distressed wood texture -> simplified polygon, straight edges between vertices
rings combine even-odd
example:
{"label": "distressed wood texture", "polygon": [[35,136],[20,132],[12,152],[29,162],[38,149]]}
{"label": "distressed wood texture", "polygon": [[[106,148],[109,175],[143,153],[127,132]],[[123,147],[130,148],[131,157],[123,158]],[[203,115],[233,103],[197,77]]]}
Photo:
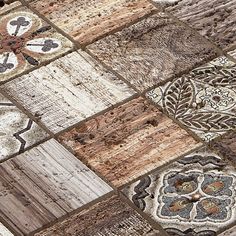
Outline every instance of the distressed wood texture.
{"label": "distressed wood texture", "polygon": [[152,228],[153,227],[135,211],[125,203],[117,196],[113,196],[100,202],[85,210],[68,218],[61,222],[56,224],[48,229],[44,230],[34,236],[88,236],[157,236],[164,236],[159,231]]}
{"label": "distressed wood texture", "polygon": [[10,82],[3,86],[6,92],[12,96],[26,108],[36,116],[53,132],[57,132],[62,130],[123,100],[134,94],[134,91],[127,86],[127,85],[101,66],[87,54],[81,51],[72,53],[55,61],[48,65]]}
{"label": "distressed wood texture", "polygon": [[[173,14],[177,17],[196,29],[203,35],[214,41],[215,43],[223,49],[227,49],[232,46],[236,46],[236,36],[235,32],[236,18],[236,0],[212,0],[208,1],[204,0],[176,0],[172,6],[167,7],[167,10]],[[155,0],[158,2],[159,0]]]}
{"label": "distressed wood texture", "polygon": [[33,7],[76,40],[82,44],[87,44],[104,35],[114,30],[133,22],[157,9],[147,0],[73,0],[51,0],[45,1],[40,0],[32,2],[31,6]]}
{"label": "distressed wood texture", "polygon": [[111,191],[111,188],[98,177],[62,146],[54,140],[50,140],[26,152],[11,160],[5,162],[0,165],[0,216],[8,220],[8,224],[16,225],[20,231],[27,235],[31,232],[40,228],[46,224],[53,221]]}
{"label": "distressed wood texture", "polygon": [[159,13],[149,17],[133,25],[96,42],[88,46],[88,49],[100,59],[119,73],[128,81],[142,91],[174,76],[175,75],[192,68],[198,63],[216,54],[212,46],[196,33],[178,22],[174,19],[163,13]]}
{"label": "distressed wood texture", "polygon": [[1,222],[0,224],[0,236],[14,236]]}
{"label": "distressed wood texture", "polygon": [[144,174],[149,171],[170,161],[185,153],[199,145],[194,139],[157,109],[142,98],[138,98],[131,101],[91,120],[76,127],[61,136],[60,140],[73,149],[76,154],[80,158],[93,169],[99,172],[115,185],[120,186]]}

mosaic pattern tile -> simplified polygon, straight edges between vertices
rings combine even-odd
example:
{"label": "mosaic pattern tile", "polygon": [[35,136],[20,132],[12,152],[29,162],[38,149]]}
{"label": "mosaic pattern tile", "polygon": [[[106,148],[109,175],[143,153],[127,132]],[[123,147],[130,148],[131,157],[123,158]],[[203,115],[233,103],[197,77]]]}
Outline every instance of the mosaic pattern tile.
{"label": "mosaic pattern tile", "polygon": [[5,162],[0,165],[0,216],[5,219],[8,219],[9,224],[16,225],[24,235],[26,235],[59,218],[111,191],[112,189],[76,158],[58,143],[54,140],[50,140],[12,159]]}
{"label": "mosaic pattern tile", "polygon": [[58,132],[66,128],[119,102],[120,102],[134,94],[134,91],[118,78],[102,67],[86,53],[80,51],[79,53],[75,52],[59,59],[46,66],[32,72],[26,75],[16,79],[8,83],[3,86],[4,90],[17,100],[33,114],[37,117],[53,132]]}
{"label": "mosaic pattern tile", "polygon": [[110,32],[133,22],[157,9],[147,0],[84,0],[80,1],[74,0],[63,0],[59,1],[55,0],[51,0],[45,1],[39,0],[34,2],[30,5],[37,10],[55,24],[67,33],[77,41],[82,44],[86,44],[90,43],[96,39],[105,35]]}
{"label": "mosaic pattern tile", "polygon": [[[87,235],[98,236],[161,236],[158,230],[153,229],[148,222],[144,219],[126,203],[118,197],[112,196],[105,200],[104,200],[77,214],[73,215],[67,219],[35,235],[36,236],[63,236],[67,235],[74,236],[83,236]],[[92,225],[91,222],[95,222]]]}
{"label": "mosaic pattern tile", "polygon": [[97,171],[116,186],[122,185],[174,159],[200,145],[186,132],[168,118],[157,109],[142,98],[137,98],[125,104],[113,109],[106,113],[84,123],[67,132],[60,137],[61,141],[71,148],[82,161],[87,164],[93,169]]}
{"label": "mosaic pattern tile", "polygon": [[35,123],[23,113],[10,101],[0,94],[0,161],[10,157],[15,154],[21,153],[27,148],[41,141],[47,137],[47,134]]}
{"label": "mosaic pattern tile", "polygon": [[0,236],[14,236],[1,222],[0,224]]}
{"label": "mosaic pattern tile", "polygon": [[[170,12],[180,19],[196,29],[204,36],[210,39],[223,49],[227,49],[231,47],[236,45],[235,25],[236,23],[236,0],[213,0],[209,1],[203,0],[177,0],[173,2],[173,6],[170,6],[170,1],[165,1],[167,2],[166,6],[169,6],[165,9]],[[158,2],[161,0],[153,0]]]}
{"label": "mosaic pattern tile", "polygon": [[0,20],[1,24],[0,29],[0,82],[7,80],[27,70],[27,69],[35,67],[44,62],[54,58],[59,55],[68,51],[72,47],[72,43],[64,37],[55,31],[41,19],[36,15],[25,8],[21,8],[8,14],[0,16]]}
{"label": "mosaic pattern tile", "polygon": [[199,235],[215,236],[217,231],[227,226],[235,221],[236,213],[236,208],[235,204],[236,196],[236,172],[234,168],[228,165],[215,154],[207,150],[203,149],[188,155],[176,162],[170,165],[165,169],[154,172],[125,188],[123,191],[130,200],[143,211],[149,215],[155,220],[162,225],[165,230],[171,235]]}
{"label": "mosaic pattern tile", "polygon": [[236,127],[236,118],[235,114],[236,104],[236,96],[235,92],[236,78],[236,64],[225,57],[221,57],[214,60],[209,63],[195,69],[190,73],[165,84],[166,85],[157,88],[147,93],[147,96],[153,100],[157,104],[169,115],[175,118],[205,141],[209,141],[231,129]]}

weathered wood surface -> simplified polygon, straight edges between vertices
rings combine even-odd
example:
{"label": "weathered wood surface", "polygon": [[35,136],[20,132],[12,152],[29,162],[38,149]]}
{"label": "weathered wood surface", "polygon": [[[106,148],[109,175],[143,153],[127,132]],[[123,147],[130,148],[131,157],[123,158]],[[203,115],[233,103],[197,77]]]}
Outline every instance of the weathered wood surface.
{"label": "weathered wood surface", "polygon": [[10,82],[3,86],[6,92],[19,101],[24,107],[32,112],[36,116],[53,132],[57,132],[62,130],[123,100],[134,94],[134,91],[128,87],[125,83],[99,65],[89,56],[85,53],[81,51],[72,53],[55,61],[48,65]]}
{"label": "weathered wood surface", "polygon": [[38,11],[49,19],[59,27],[66,32],[76,40],[82,44],[87,44],[100,37],[116,29],[135,21],[157,9],[147,0],[84,0],[80,1],[76,0],[64,0],[60,1],[54,0],[45,1],[39,0],[34,2],[30,5],[38,10]]}
{"label": "weathered wood surface", "polygon": [[14,236],[1,222],[0,224],[0,236]]}
{"label": "weathered wood surface", "polygon": [[101,173],[107,179],[117,186],[122,185],[144,174],[149,171],[174,159],[194,148],[199,145],[193,138],[177,125],[169,119],[156,108],[143,99],[139,98],[131,101],[91,120],[82,124],[61,136],[60,139],[67,145],[72,148],[75,153],[86,163],[93,169]]}
{"label": "weathered wood surface", "polygon": [[4,219],[8,219],[9,223],[16,225],[23,233],[27,234],[60,217],[109,192],[112,189],[106,184],[69,152],[54,140],[50,140],[26,152],[11,160],[5,162],[0,165],[0,214]]}

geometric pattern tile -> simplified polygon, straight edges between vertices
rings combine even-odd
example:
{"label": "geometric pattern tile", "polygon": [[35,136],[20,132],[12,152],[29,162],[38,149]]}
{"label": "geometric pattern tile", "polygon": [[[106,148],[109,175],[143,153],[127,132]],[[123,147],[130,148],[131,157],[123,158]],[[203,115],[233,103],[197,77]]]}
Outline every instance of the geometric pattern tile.
{"label": "geometric pattern tile", "polygon": [[205,141],[209,141],[230,130],[236,127],[236,64],[225,57],[220,57],[212,61],[191,71],[190,73],[165,84],[165,85],[154,89],[147,93],[147,96],[160,106],[169,115],[177,120]]}
{"label": "geometric pattern tile", "polygon": [[163,114],[146,100],[140,97],[130,101],[125,104],[115,108],[84,123],[61,135],[58,139],[72,149],[76,156],[80,159],[95,171],[97,171],[116,186],[121,186],[150,171],[169,162],[191,150],[202,145],[196,141],[184,130]]}
{"label": "geometric pattern tile", "polygon": [[0,224],[0,236],[14,236],[1,222]]}
{"label": "geometric pattern tile", "polygon": [[102,61],[125,78],[128,81],[135,86],[138,90],[142,91],[159,83],[167,80],[183,71],[192,69],[198,63],[216,55],[216,51],[211,45],[211,44],[198,34],[184,25],[180,23],[175,19],[164,13],[157,13],[138,22],[118,32],[113,33],[106,37],[88,46],[88,49]]}
{"label": "geometric pattern tile", "polygon": [[16,226],[21,233],[27,235],[44,226],[98,198],[111,191],[112,189],[90,170],[55,140],[52,139],[23,153],[12,159],[0,164],[0,217],[7,220],[9,225]]}
{"label": "geometric pattern tile", "polygon": [[4,90],[13,97],[34,115],[42,121],[51,131],[56,133],[87,118],[128,98],[136,92],[129,88],[126,84],[104,68],[85,52],[80,51],[71,53],[66,56],[56,60],[48,65],[40,68],[30,73],[3,85]]}
{"label": "geometric pattern tile", "polygon": [[12,155],[17,154],[23,152],[27,148],[43,140],[48,136],[45,131],[41,128],[28,117],[23,113],[10,101],[2,95],[0,93],[0,162],[7,158],[11,157]]}
{"label": "geometric pattern tile", "polygon": [[31,6],[41,13],[57,26],[71,36],[75,40],[82,44],[88,44],[97,39],[102,37],[112,31],[131,23],[158,9],[147,0],[98,0],[85,0],[81,1],[71,0],[63,0],[59,1],[55,0],[49,0],[45,1],[39,0],[31,2]]}
{"label": "geometric pattern tile", "polygon": [[21,8],[4,15],[0,15],[0,82],[6,81],[12,77],[22,73],[28,69],[38,66],[43,62],[47,61],[67,51],[72,47],[72,43],[54,30],[35,14],[31,12],[26,8]]}
{"label": "geometric pattern tile", "polygon": [[144,219],[126,203],[116,196],[112,196],[107,199],[100,202],[81,212],[71,216],[64,220],[41,232],[36,234],[35,236],[81,236],[89,235],[96,236],[159,236],[164,235],[157,230],[153,229],[151,225]]}
{"label": "geometric pattern tile", "polygon": [[218,231],[235,221],[236,213],[236,172],[234,168],[226,163],[217,155],[206,149],[202,149],[190,154],[168,166],[167,168],[154,172],[122,190],[130,200],[143,211],[152,217],[156,221],[161,224],[166,231],[171,235],[199,235],[215,236]]}

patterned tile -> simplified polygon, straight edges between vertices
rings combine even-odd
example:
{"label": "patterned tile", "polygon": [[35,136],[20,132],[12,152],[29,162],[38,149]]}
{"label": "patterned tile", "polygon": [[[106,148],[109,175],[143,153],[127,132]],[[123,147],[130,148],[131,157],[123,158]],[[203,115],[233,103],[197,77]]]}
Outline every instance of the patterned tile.
{"label": "patterned tile", "polygon": [[77,41],[82,44],[86,44],[90,43],[96,39],[105,35],[112,31],[124,26],[132,22],[133,22],[157,9],[147,0],[84,0],[80,1],[74,0],[63,0],[59,1],[55,0],[51,0],[45,1],[39,0],[33,2],[31,5],[37,10],[60,28],[66,32]]}
{"label": "patterned tile", "polygon": [[24,235],[28,235],[33,231],[38,229],[49,223],[54,221],[61,217],[111,191],[112,189],[99,178],[76,158],[58,143],[54,140],[50,140],[12,159],[5,162],[0,165],[0,217],[7,219],[9,224],[16,225]]}
{"label": "patterned tile", "polygon": [[200,36],[193,31],[178,22],[174,19],[163,13],[158,13],[142,20],[119,32],[115,33],[88,46],[88,49],[104,62],[115,70],[138,89],[142,91],[156,84],[164,81],[183,71],[193,68],[199,62],[215,55],[215,52],[211,45]]}
{"label": "patterned tile", "polygon": [[195,69],[190,73],[165,84],[166,85],[157,88],[147,93],[147,96],[153,100],[157,104],[169,115],[175,118],[205,141],[208,141],[222,134],[231,129],[236,127],[236,118],[235,114],[236,110],[236,65],[225,57],[221,57],[214,60],[209,63]]}
{"label": "patterned tile", "polygon": [[7,80],[29,69],[37,66],[41,63],[54,58],[71,49],[72,43],[64,37],[55,31],[41,19],[38,16],[31,12],[26,8],[21,8],[4,15],[0,15],[0,82]]}
{"label": "patterned tile", "polygon": [[14,236],[4,225],[0,222],[0,236]]}
{"label": "patterned tile", "polygon": [[112,196],[107,199],[100,202],[83,211],[68,218],[61,222],[56,224],[49,228],[35,235],[36,236],[63,236],[67,235],[74,236],[85,236],[89,235],[96,236],[160,236],[159,231],[152,228],[153,227],[135,211],[121,199],[115,196]]}
{"label": "patterned tile", "polygon": [[57,60],[46,66],[32,72],[26,75],[9,82],[3,86],[4,90],[17,100],[43,122],[51,131],[56,133],[105,109],[110,107],[115,104],[124,100],[134,94],[134,91],[127,86],[127,85],[101,66],[85,52],[79,51],[70,54]]}
{"label": "patterned tile", "polygon": [[236,197],[236,172],[234,168],[226,163],[215,154],[205,149],[203,149],[188,155],[176,162],[170,165],[165,169],[154,172],[125,188],[123,191],[130,200],[143,211],[152,217],[156,221],[161,224],[166,231],[171,235],[215,236],[217,231],[229,225],[235,220],[236,214],[236,207],[235,203]]}
{"label": "patterned tile", "polygon": [[236,48],[235,50],[228,52],[230,56],[234,57],[236,61]]}
{"label": "patterned tile", "polygon": [[15,154],[23,152],[27,148],[45,139],[48,135],[35,123],[23,113],[11,102],[2,95],[0,93],[0,118],[1,122],[0,123],[0,161],[1,161]]}
{"label": "patterned tile", "polygon": [[200,145],[186,132],[164,115],[157,109],[142,98],[137,98],[125,104],[113,109],[108,112],[82,124],[67,132],[60,137],[60,140],[68,146],[73,149],[74,153],[92,168],[97,171],[116,186],[120,186],[174,159]]}

